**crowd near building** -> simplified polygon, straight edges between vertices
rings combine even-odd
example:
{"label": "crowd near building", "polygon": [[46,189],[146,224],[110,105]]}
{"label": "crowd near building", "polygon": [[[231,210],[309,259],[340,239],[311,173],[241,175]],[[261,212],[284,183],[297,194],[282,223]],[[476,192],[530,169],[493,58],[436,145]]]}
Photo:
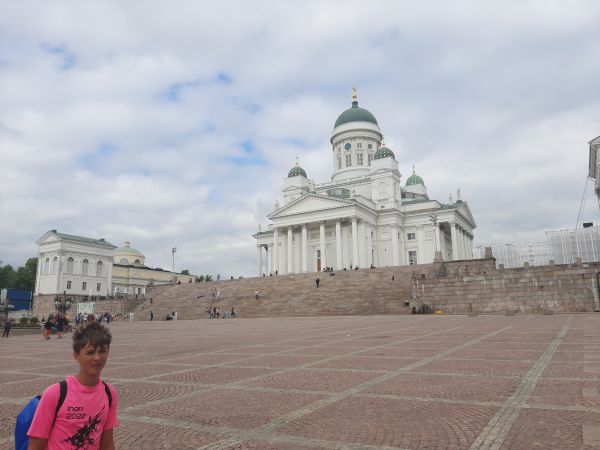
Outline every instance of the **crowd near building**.
{"label": "crowd near building", "polygon": [[193,280],[193,276],[145,266],[145,256],[126,241],[122,248],[112,244],[103,239],[97,239],[58,232],[57,230],[49,230],[36,243],[38,247],[38,263],[35,290],[34,295],[63,294],[74,296],[103,297],[129,295],[145,295],[147,286],[155,285],[190,282]]}
{"label": "crowd near building", "polygon": [[412,265],[432,262],[436,256],[445,260],[471,259],[475,221],[466,202],[461,199],[459,190],[455,199],[445,203],[430,198],[423,178],[413,171],[404,183],[395,154],[385,143],[383,134],[375,117],[370,111],[358,106],[357,90],[353,90],[352,106],[341,113],[335,122],[330,140],[330,160],[333,166],[331,181],[318,184],[311,180],[297,161],[284,180],[282,205],[276,200],[274,209],[268,216],[270,223],[267,230],[256,233],[258,274],[285,274],[320,271],[328,267],[340,270],[359,267]]}

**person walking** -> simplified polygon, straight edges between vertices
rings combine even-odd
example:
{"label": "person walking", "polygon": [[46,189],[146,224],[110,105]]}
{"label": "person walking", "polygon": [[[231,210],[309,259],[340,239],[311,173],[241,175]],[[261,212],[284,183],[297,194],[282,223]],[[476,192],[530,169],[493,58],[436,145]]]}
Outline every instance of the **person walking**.
{"label": "person walking", "polygon": [[7,319],[5,322],[4,329],[2,337],[4,338],[4,337],[8,338],[9,336],[10,331],[12,327],[12,319],[7,318]]}
{"label": "person walking", "polygon": [[259,291],[257,290],[255,290],[255,299],[258,300],[259,300]]}
{"label": "person walking", "polygon": [[62,339],[63,337],[63,335],[65,324],[64,318],[61,316],[59,316],[56,322],[57,334],[57,339]]}
{"label": "person walking", "polygon": [[319,288],[320,282],[320,278],[316,278],[315,283],[316,281],[316,287]]}
{"label": "person walking", "polygon": [[46,340],[50,340],[51,339],[52,329],[52,321],[50,316],[49,316],[44,324],[44,337]]}
{"label": "person walking", "polygon": [[153,321],[154,314],[153,311],[150,311],[150,321]]}

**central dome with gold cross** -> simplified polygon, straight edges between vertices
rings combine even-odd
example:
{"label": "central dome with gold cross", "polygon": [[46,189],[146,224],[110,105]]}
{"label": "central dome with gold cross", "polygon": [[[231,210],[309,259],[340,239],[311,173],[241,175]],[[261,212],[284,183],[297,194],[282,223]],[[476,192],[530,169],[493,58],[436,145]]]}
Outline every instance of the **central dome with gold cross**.
{"label": "central dome with gold cross", "polygon": [[445,204],[429,197],[424,181],[414,170],[403,186],[397,158],[402,159],[401,150],[385,143],[380,123],[369,110],[359,106],[358,90],[353,86],[350,107],[341,112],[335,120],[330,138],[332,167],[331,178],[321,183],[308,179],[307,172],[315,173],[322,169],[323,161],[299,164],[298,158],[283,180],[283,204],[276,198],[274,210],[266,216],[270,222],[253,235],[258,247],[258,274],[289,274],[320,271],[328,267],[338,270],[376,266],[392,266],[411,265],[443,260],[470,259],[475,221],[466,202],[458,201]]}

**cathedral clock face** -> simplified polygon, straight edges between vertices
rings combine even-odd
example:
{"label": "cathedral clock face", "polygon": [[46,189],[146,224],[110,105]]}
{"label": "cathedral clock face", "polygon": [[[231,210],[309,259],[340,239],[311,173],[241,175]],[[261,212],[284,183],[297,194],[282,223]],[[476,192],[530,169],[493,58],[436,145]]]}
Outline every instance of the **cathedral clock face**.
{"label": "cathedral clock face", "polygon": [[350,143],[346,143],[344,148],[347,150],[350,150],[351,149],[351,145]]}

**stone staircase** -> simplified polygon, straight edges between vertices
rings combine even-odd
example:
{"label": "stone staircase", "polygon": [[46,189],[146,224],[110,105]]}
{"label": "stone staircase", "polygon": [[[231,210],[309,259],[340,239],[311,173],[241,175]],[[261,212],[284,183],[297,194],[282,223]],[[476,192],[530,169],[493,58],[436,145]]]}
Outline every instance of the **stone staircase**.
{"label": "stone staircase", "polygon": [[[176,285],[158,286],[147,289],[145,302],[137,307],[134,314],[135,320],[149,320],[149,311],[153,310],[155,320],[162,320],[173,311],[177,311],[178,319],[190,319],[207,318],[206,310],[210,307],[219,306],[222,314],[229,311],[234,305],[240,318],[259,317],[341,315],[395,314],[410,314],[410,309],[403,301],[412,297],[414,267],[394,267],[390,268],[364,269],[349,271],[336,271],[334,277],[327,273],[315,273],[238,279]],[[213,301],[213,293],[215,288],[220,291],[219,301]],[[316,278],[320,278],[320,287],[316,288]],[[259,291],[259,300],[255,299],[255,290]]]}

